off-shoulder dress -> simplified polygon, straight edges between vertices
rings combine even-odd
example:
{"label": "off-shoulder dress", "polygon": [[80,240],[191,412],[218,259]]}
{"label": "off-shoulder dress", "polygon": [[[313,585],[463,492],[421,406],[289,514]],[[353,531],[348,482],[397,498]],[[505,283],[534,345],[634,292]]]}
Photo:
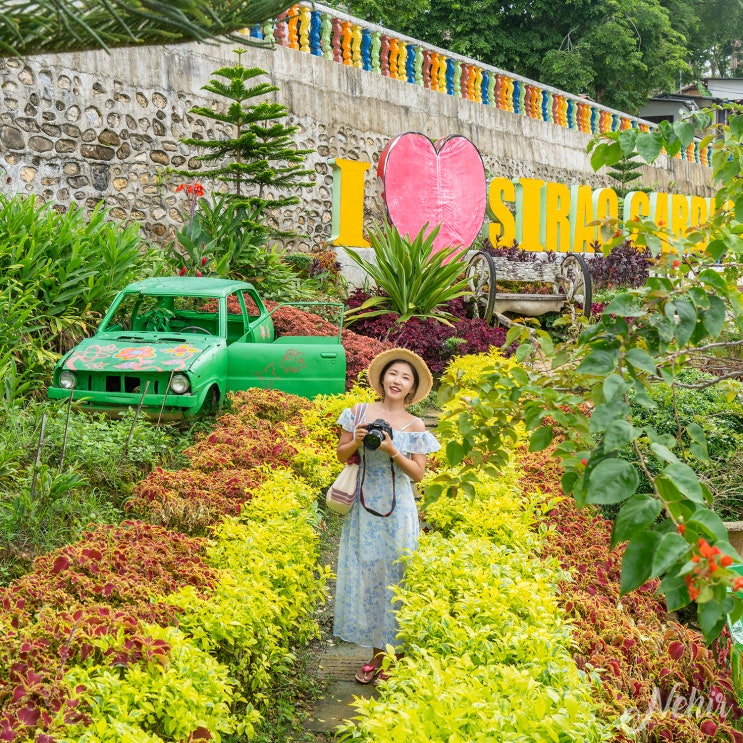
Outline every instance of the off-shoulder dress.
{"label": "off-shoulder dress", "polygon": [[[392,586],[401,583],[404,573],[404,565],[400,560],[401,556],[416,549],[419,535],[419,521],[411,481],[394,462],[396,506],[391,515],[385,518],[373,515],[363,508],[358,499],[345,517],[340,541],[334,615],[334,635],[364,647],[385,648],[387,644],[395,645],[398,630],[392,603]],[[358,451],[362,456],[360,479],[363,473],[364,502],[369,508],[381,513],[387,513],[391,507],[393,486],[389,455],[381,451],[362,448]],[[431,433],[407,431],[410,422],[403,430],[393,430],[393,441],[403,455],[432,453],[441,447]],[[354,432],[354,409],[345,409],[337,421],[348,432]]]}

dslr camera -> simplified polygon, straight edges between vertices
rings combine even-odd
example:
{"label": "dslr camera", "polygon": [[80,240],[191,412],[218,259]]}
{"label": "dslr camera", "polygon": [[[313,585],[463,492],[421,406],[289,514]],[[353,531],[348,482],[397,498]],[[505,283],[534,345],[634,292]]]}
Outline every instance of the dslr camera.
{"label": "dslr camera", "polygon": [[367,432],[363,440],[364,445],[367,449],[374,450],[378,449],[383,442],[385,432],[391,439],[393,435],[391,425],[382,419],[377,419],[366,426]]}

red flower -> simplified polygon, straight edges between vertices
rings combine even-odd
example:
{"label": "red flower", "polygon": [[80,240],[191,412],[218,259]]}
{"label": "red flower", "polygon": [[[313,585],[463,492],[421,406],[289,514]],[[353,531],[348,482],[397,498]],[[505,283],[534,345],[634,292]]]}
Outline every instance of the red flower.
{"label": "red flower", "polygon": [[725,555],[721,558],[720,563],[723,567],[727,567],[731,565],[733,561],[731,557],[729,555]]}
{"label": "red flower", "polygon": [[176,189],[176,193],[185,190],[188,196],[193,196],[197,198],[203,197],[205,193],[203,186],[199,182],[195,182],[191,185],[183,184],[178,185]]}
{"label": "red flower", "polygon": [[208,258],[205,256],[204,256],[201,261],[201,265],[204,266],[206,265]]}
{"label": "red flower", "polygon": [[183,266],[179,272],[180,277],[185,275],[187,271],[187,267],[185,266]]}
{"label": "red flower", "polygon": [[202,275],[203,275],[201,271],[197,271],[196,274],[197,277],[202,277]]}

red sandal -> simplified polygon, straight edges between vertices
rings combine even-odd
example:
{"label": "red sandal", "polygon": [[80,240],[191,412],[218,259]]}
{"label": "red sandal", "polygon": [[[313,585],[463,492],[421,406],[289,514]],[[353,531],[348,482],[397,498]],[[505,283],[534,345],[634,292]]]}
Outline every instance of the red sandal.
{"label": "red sandal", "polygon": [[381,666],[369,664],[365,664],[355,673],[355,679],[358,683],[366,685],[374,681],[381,670]]}
{"label": "red sandal", "polygon": [[385,671],[381,671],[376,674],[373,682],[375,687],[376,687],[390,679],[390,674],[383,672]]}

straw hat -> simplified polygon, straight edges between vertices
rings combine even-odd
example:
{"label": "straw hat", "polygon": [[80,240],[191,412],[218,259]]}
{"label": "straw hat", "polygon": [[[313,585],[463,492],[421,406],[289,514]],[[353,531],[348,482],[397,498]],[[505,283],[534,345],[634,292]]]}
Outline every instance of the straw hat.
{"label": "straw hat", "polygon": [[381,376],[383,371],[387,365],[393,362],[400,361],[408,363],[416,370],[418,377],[418,385],[412,397],[411,404],[423,400],[431,391],[433,384],[433,377],[424,360],[417,354],[407,349],[401,348],[395,348],[381,352],[370,363],[367,373],[370,385],[381,397],[384,393]]}

